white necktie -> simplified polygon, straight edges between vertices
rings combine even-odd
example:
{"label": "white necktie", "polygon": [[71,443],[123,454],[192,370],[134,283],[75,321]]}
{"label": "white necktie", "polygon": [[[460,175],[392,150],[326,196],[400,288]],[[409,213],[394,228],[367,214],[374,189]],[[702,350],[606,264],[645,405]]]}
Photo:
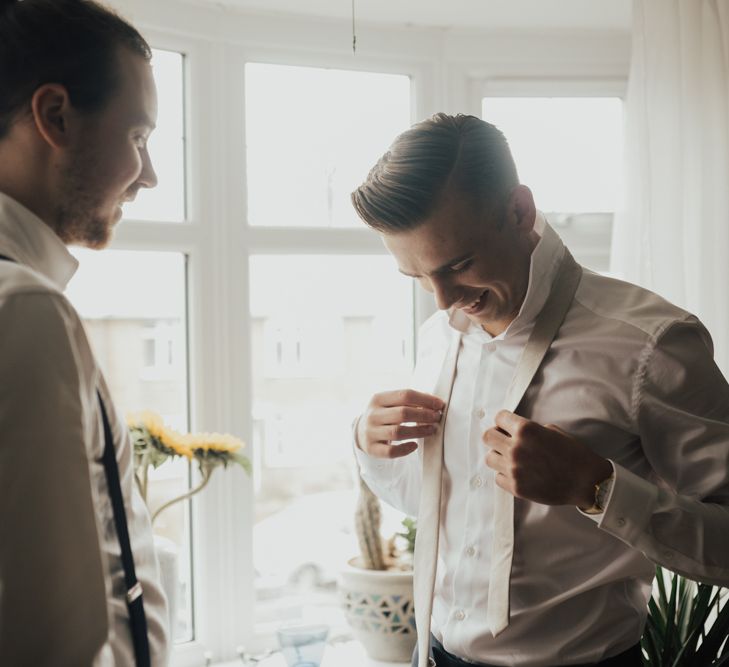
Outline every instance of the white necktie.
{"label": "white necktie", "polygon": [[[441,496],[443,457],[443,438],[447,407],[436,434],[424,440],[423,459],[423,472],[414,560],[414,595],[419,657],[418,667],[425,667],[429,664],[430,628],[437,559]],[[566,248],[565,253],[549,296],[537,319],[517,365],[512,381],[507,392],[504,409],[515,411],[566,315],[580,280],[582,271]],[[509,624],[509,588],[514,540],[514,497],[494,484],[494,525],[487,616],[488,627],[494,636],[503,631]],[[454,335],[434,393],[448,403],[451,394],[461,337]]]}
{"label": "white necktie", "polygon": [[422,482],[418,516],[414,556],[414,604],[419,656],[418,667],[425,667],[428,663],[430,640],[430,626],[437,559],[441,501],[444,427],[451,393],[454,382],[461,335],[454,331],[435,389],[433,393],[446,403],[440,426],[434,434],[424,439]]}

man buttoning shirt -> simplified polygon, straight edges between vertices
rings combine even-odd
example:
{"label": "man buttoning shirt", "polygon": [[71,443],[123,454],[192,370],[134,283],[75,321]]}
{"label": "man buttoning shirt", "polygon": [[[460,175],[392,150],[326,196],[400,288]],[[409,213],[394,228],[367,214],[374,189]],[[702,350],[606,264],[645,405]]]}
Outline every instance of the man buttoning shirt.
{"label": "man buttoning shirt", "polygon": [[[562,665],[641,665],[639,647],[656,563],[700,582],[729,584],[729,466],[729,386],[713,362],[710,335],[696,318],[647,290],[579,268],[535,205],[530,190],[520,183],[506,140],[496,127],[470,116],[438,114],[400,135],[351,197],[359,216],[379,233],[401,270],[434,294],[439,311],[421,327],[412,388],[380,393],[373,397],[356,424],[356,456],[363,479],[383,499],[403,511],[416,516],[431,493],[424,485],[424,449],[443,442],[440,501],[436,501],[434,539],[415,546],[416,607],[430,602],[417,590],[433,591],[430,652],[438,666],[476,664],[521,667],[552,667]],[[502,408],[542,331],[548,303],[563,300],[565,309],[523,394],[509,411]],[[438,555],[434,580],[418,588],[419,569]],[[567,294],[561,276],[566,269],[576,278]],[[446,392],[434,392],[452,361]],[[445,361],[451,345],[457,349],[451,362]]]}
{"label": "man buttoning shirt", "polygon": [[[165,665],[167,661],[166,603],[160,586],[148,512],[133,483],[133,453],[127,429],[117,414],[78,315],[62,293],[78,265],[65,246],[72,244],[101,249],[109,243],[114,225],[120,220],[122,203],[133,199],[140,188],[156,186],[146,142],[157,118],[157,103],[148,44],[134,28],[102,6],[86,0],[0,0],[0,339],[0,666]],[[130,588],[119,519],[125,519],[137,582]],[[144,620],[142,635],[135,631],[133,611]],[[121,501],[121,514],[111,507],[115,497]],[[112,468],[120,481],[112,484]]]}

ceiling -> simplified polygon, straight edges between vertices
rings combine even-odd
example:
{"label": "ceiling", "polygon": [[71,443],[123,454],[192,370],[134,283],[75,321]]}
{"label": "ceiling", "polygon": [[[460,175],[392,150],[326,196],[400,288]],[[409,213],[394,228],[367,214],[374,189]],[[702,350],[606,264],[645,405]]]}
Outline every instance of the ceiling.
{"label": "ceiling", "polygon": [[[458,28],[531,31],[538,30],[607,30],[626,31],[630,29],[631,0],[354,0],[357,19],[364,22],[393,25],[412,25],[443,28]],[[197,0],[204,3],[236,8],[257,13],[295,15],[319,18],[330,18],[351,20],[352,0]]]}

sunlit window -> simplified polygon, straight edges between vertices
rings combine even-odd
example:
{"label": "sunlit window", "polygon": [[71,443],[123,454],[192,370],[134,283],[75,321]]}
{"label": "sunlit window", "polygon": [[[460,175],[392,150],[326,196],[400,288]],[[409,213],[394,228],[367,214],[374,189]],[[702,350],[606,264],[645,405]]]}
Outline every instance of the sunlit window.
{"label": "sunlit window", "polygon": [[253,226],[348,227],[361,225],[350,204],[349,193],[363,181],[368,171],[394,138],[410,125],[410,81],[408,76],[250,63],[246,67],[246,134],[248,173],[248,222]]}
{"label": "sunlit window", "polygon": [[[80,260],[80,268],[68,287],[68,295],[84,319],[86,328],[120,414],[150,410],[158,413],[169,426],[183,432],[188,429],[187,310],[186,256],[175,252],[106,250],[100,253],[84,250],[73,250]],[[158,179],[157,188],[140,190],[135,202],[124,206],[124,219],[172,223],[185,221],[185,199],[184,54],[153,48],[152,66],[158,95],[157,127],[151,136],[148,148]],[[173,637],[178,642],[193,639],[192,581],[189,503],[179,503],[159,515],[154,524],[156,547],[160,560],[162,581],[168,596],[173,599],[174,618],[169,619]],[[186,462],[179,460],[168,462],[151,472],[147,500],[152,511],[166,500],[188,491],[190,471]]]}
{"label": "sunlit window", "polygon": [[[85,327],[117,408],[122,416],[148,410],[158,413],[168,426],[183,432],[188,430],[187,290],[186,257],[182,253],[145,250],[104,250],[100,252],[81,249],[73,249],[81,265],[68,287],[67,295],[84,319]],[[136,201],[124,207],[124,218],[158,222],[179,222],[185,220],[183,54],[154,49],[152,63],[159,103],[158,126],[150,138],[149,151],[160,183],[154,190],[140,190]],[[191,546],[189,503],[180,503],[161,513],[154,523],[155,543],[161,566],[161,578],[168,597],[174,598],[174,617],[170,621],[175,642],[193,639]],[[179,460],[167,462],[150,472],[147,501],[152,511],[168,500],[189,490],[190,472],[188,462]]]}
{"label": "sunlit window", "polygon": [[[257,256],[252,256],[250,269],[252,331],[254,446],[256,453],[256,515],[253,535],[258,627],[280,622],[281,618],[325,621],[341,627],[343,623],[334,591],[338,570],[358,552],[353,530],[354,491],[351,442],[351,421],[375,391],[406,384],[413,361],[412,282],[398,273],[392,258],[380,256]],[[272,374],[267,366],[273,362],[290,365],[287,373]],[[274,359],[268,358],[278,350],[284,350]],[[300,363],[309,370],[300,373]],[[300,358],[294,352],[301,345]]]}
{"label": "sunlit window", "polygon": [[[82,317],[94,351],[110,390],[115,405],[122,416],[146,410],[157,412],[168,425],[183,432],[188,429],[188,379],[186,354],[186,280],[184,255],[168,252],[105,250],[101,252],[73,249],[81,265],[67,288],[67,295]],[[186,503],[179,503],[159,515],[154,525],[157,549],[176,550],[179,580],[175,589],[177,614],[174,622],[176,640],[180,641],[192,638],[190,543],[188,507]],[[189,485],[189,469],[187,463],[177,459],[151,471],[147,505],[153,510],[165,501],[186,491]],[[162,572],[163,579],[170,574]]]}
{"label": "sunlit window", "polygon": [[[267,634],[284,620],[321,621],[342,629],[345,624],[335,592],[337,572],[358,552],[352,524],[356,497],[350,424],[374,391],[406,383],[413,361],[413,285],[397,271],[389,255],[361,255],[356,242],[344,243],[339,254],[317,254],[314,240],[306,253],[292,255],[283,251],[288,227],[311,228],[303,233],[322,240],[324,228],[365,228],[351,207],[350,195],[387,147],[411,122],[410,78],[402,75],[251,63],[246,65],[246,118],[248,223],[254,228],[271,227],[267,252],[250,254],[250,305],[255,513],[253,532],[257,632]],[[397,516],[390,515],[391,533],[397,529]],[[280,238],[283,252],[276,254],[276,240]]]}
{"label": "sunlit window", "polygon": [[[80,268],[68,287],[68,295],[83,317],[93,348],[121,415],[148,410],[158,413],[168,426],[183,432],[189,428],[188,400],[187,317],[187,258],[183,253],[161,250],[158,241],[148,251],[143,231],[132,250],[74,251],[80,261]],[[186,219],[184,54],[160,49],[152,49],[152,66],[157,93],[158,109],[157,126],[150,138],[148,148],[158,179],[157,188],[140,190],[135,201],[124,206],[124,220],[177,223]],[[174,640],[181,643],[194,637],[192,598],[192,556],[189,503],[179,503],[159,515],[153,526],[163,582],[168,597],[173,599],[171,625]],[[190,465],[178,459],[164,464],[150,473],[147,501],[152,510],[190,489]]]}

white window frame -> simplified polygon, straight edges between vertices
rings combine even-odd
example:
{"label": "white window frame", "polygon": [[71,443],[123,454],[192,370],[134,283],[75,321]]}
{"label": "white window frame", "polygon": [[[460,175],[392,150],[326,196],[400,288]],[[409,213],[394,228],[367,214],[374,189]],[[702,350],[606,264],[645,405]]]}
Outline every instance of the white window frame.
{"label": "white window frame", "polygon": [[[292,255],[388,255],[377,235],[364,227],[351,229],[344,228],[256,227],[240,224],[237,229],[238,239],[235,243],[238,265],[245,268],[245,275],[240,275],[242,289],[234,299],[239,304],[245,299],[246,309],[241,311],[240,340],[248,341],[251,319],[248,307],[248,269],[250,256],[259,254]],[[353,62],[348,54],[336,56],[291,49],[273,49],[247,46],[229,51],[228,60],[230,67],[228,86],[240,86],[239,100],[244,101],[245,75],[245,63],[260,63],[408,75],[411,80],[411,122],[419,115],[413,103],[419,97],[414,93],[424,78],[423,69],[410,63],[386,62],[362,57]],[[248,616],[249,626],[242,645],[250,652],[260,652],[276,644],[273,635],[254,634],[252,613],[241,608],[238,618]],[[249,610],[255,608],[251,573],[245,586]],[[238,131],[245,131],[244,108],[231,121],[239,124]],[[245,412],[250,414],[252,403],[251,387],[247,382]],[[244,222],[246,207],[242,205],[240,223]],[[252,493],[247,496],[248,508],[253,506]],[[246,433],[251,433],[251,424],[245,424]],[[251,514],[248,525],[249,531],[253,526]],[[247,571],[252,573],[252,563]],[[250,544],[245,546],[250,553]]]}
{"label": "white window frame", "polygon": [[[537,48],[525,59],[522,43],[434,30],[361,26],[358,32],[358,54],[352,56],[349,23],[247,14],[212,3],[207,6],[163,0],[110,0],[141,29],[153,47],[185,53],[187,223],[129,222],[120,225],[112,245],[113,249],[175,251],[187,254],[190,420],[192,429],[228,431],[252,443],[249,287],[249,256],[255,254],[387,254],[376,234],[366,229],[251,228],[246,225],[245,102],[245,63],[256,62],[404,74],[411,77],[413,122],[440,110],[480,114],[480,101],[475,95],[498,84],[523,85],[529,73],[568,81],[574,74],[574,64],[561,57],[561,46],[554,48],[554,62],[546,67],[544,51]],[[234,659],[238,645],[254,652],[263,650],[271,638],[253,636],[254,602],[251,536],[253,524],[253,481],[241,471],[232,469],[215,476],[205,492],[194,498],[192,514],[194,641],[175,647],[171,665],[178,667],[203,665],[207,651],[214,662]],[[582,61],[579,70],[584,81],[619,79],[624,90],[628,55],[623,59],[624,37],[602,45],[596,62]],[[432,297],[416,289],[414,323],[422,322],[434,309]],[[464,49],[484,45],[494,50],[480,59],[464,57]],[[588,53],[593,41],[576,37],[577,47]],[[564,43],[562,35],[554,43]]]}

